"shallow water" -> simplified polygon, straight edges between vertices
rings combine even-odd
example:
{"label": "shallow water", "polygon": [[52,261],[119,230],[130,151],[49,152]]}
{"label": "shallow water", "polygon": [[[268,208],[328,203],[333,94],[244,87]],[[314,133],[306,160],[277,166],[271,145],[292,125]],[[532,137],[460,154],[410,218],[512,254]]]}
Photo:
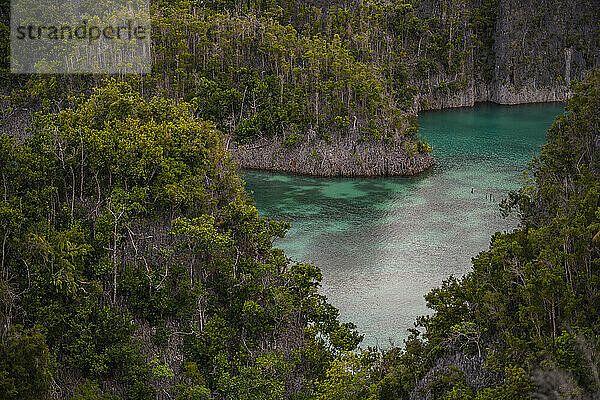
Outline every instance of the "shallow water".
{"label": "shallow water", "polygon": [[276,243],[293,259],[315,263],[320,267],[324,276],[321,291],[340,312],[342,321],[353,321],[365,338],[362,346],[401,344],[416,317],[428,313],[423,296],[450,275],[461,276],[470,269],[472,257],[488,247],[493,232],[513,229],[517,223],[514,218],[502,219],[497,205],[509,192],[520,187],[522,171],[536,154],[555,115],[564,112],[561,104],[502,106],[484,104],[475,107],[423,113],[419,118],[421,132],[433,146],[437,164],[431,171],[414,178],[317,178],[252,171],[243,172],[247,189],[254,192],[257,207],[262,216],[288,221],[293,225],[286,237]]}

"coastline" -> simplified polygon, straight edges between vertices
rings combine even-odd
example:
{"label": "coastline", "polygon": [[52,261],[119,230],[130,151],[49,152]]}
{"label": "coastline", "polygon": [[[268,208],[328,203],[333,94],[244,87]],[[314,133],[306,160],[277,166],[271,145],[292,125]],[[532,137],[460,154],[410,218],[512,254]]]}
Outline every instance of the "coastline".
{"label": "coastline", "polygon": [[[294,145],[286,145],[281,137],[264,138],[245,145],[238,145],[229,139],[231,143],[228,149],[235,163],[242,169],[274,172],[319,177],[367,177],[390,176],[416,176],[429,170],[437,163],[432,153],[422,153],[407,150],[404,142],[387,143],[383,141],[361,141],[350,136],[335,138],[329,142],[313,137]],[[500,105],[515,105],[565,102],[569,97],[570,91],[559,98],[537,99],[528,98],[513,102],[501,102],[493,101],[447,102],[442,105],[437,101],[433,107],[419,108],[415,101],[415,111],[437,111],[462,107],[471,108],[482,103],[490,103]]]}

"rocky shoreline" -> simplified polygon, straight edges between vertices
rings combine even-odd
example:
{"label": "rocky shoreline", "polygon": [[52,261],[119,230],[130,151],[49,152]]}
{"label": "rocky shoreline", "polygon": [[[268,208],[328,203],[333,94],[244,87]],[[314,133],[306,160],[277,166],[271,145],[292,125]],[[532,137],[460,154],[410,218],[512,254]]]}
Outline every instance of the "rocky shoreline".
{"label": "rocky shoreline", "polygon": [[424,94],[416,96],[413,109],[415,112],[464,107],[472,107],[479,103],[491,103],[501,105],[513,105],[541,103],[566,102],[572,94],[567,86],[561,86],[550,88],[522,88],[519,92],[509,87],[503,87],[492,90],[487,87],[478,87],[472,86],[465,90],[441,95]]}
{"label": "rocky shoreline", "polygon": [[232,157],[240,168],[299,174],[323,177],[363,177],[386,176],[411,176],[419,174],[431,168],[436,163],[432,153],[420,153],[407,148],[406,144],[399,142],[387,143],[383,141],[378,142],[370,141],[358,142],[350,137],[336,139],[329,142],[317,139],[319,143],[308,141],[292,146],[284,144],[281,138],[262,139],[241,147],[232,143],[229,147]]}

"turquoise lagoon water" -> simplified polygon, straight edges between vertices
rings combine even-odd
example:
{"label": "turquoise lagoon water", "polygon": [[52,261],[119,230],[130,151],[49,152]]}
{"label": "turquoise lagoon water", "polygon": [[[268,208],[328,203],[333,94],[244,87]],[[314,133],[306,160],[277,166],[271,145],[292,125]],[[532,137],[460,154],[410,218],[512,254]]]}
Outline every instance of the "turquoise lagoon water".
{"label": "turquoise lagoon water", "polygon": [[437,164],[431,171],[414,178],[318,178],[251,171],[243,172],[247,190],[252,191],[260,215],[290,222],[292,227],[285,238],[275,243],[294,259],[314,263],[322,269],[323,277],[321,291],[340,312],[341,320],[354,322],[365,337],[363,347],[377,345],[386,349],[391,343],[401,345],[417,316],[428,313],[423,296],[450,275],[461,276],[470,270],[472,257],[489,246],[490,237],[494,232],[514,229],[517,223],[514,218],[502,219],[498,203],[521,184],[522,173],[545,140],[545,131],[552,123],[554,116],[563,112],[563,106],[559,104],[504,106],[484,104],[474,107],[423,113],[419,118],[421,133],[434,148]]}

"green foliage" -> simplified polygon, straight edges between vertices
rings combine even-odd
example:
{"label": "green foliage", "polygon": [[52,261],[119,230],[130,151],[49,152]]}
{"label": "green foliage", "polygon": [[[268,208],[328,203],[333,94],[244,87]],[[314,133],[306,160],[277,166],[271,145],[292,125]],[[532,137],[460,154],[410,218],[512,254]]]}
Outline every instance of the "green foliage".
{"label": "green foliage", "polygon": [[102,394],[99,387],[97,383],[93,382],[88,382],[84,384],[79,386],[75,390],[75,395],[70,400],[118,400],[120,397],[107,394]]}
{"label": "green foliage", "polygon": [[347,354],[339,359],[333,360],[326,374],[325,379],[317,381],[315,385],[315,399],[339,400],[351,398],[354,399],[367,399],[369,394],[369,377],[368,370],[366,370],[360,357],[352,354]]}
{"label": "green foliage", "polygon": [[53,359],[46,343],[46,339],[42,329],[38,326],[28,329],[16,324],[7,332],[7,336],[0,344],[0,399],[46,399],[55,367]]}
{"label": "green foliage", "polygon": [[[304,140],[304,132],[314,126],[330,141],[331,129],[347,132],[352,115],[359,114],[358,128],[368,114],[381,109],[382,79],[372,68],[357,61],[339,37],[329,40],[299,33],[277,21],[249,15],[249,21],[264,29],[264,40],[230,43],[247,24],[246,20],[174,3],[163,5],[155,20],[158,28],[172,33],[157,39],[156,68],[170,78],[170,85],[160,86],[168,80],[107,81],[90,96],[69,96],[69,109],[37,116],[31,138],[21,145],[3,136],[4,175],[11,184],[1,211],[10,269],[18,271],[18,286],[37,289],[25,294],[26,311],[49,328],[48,345],[61,356],[60,367],[71,368],[99,385],[82,387],[80,396],[103,397],[104,381],[113,380],[132,398],[148,398],[173,379],[168,362],[144,355],[137,336],[150,328],[154,355],[182,336],[185,359],[204,378],[176,392],[182,398],[261,396],[280,398],[292,372],[308,380],[323,375],[334,354],[355,349],[361,339],[352,323],[339,324],[337,311],[315,292],[321,277],[316,266],[289,265],[281,253],[271,249],[273,239],[284,235],[288,225],[261,219],[240,188],[240,182],[229,163],[220,136],[213,125],[195,117],[212,120],[221,131],[232,133],[240,143],[287,132],[283,142],[292,148]],[[52,106],[44,111],[64,108],[55,102],[64,83],[58,78],[34,78],[10,97],[18,107],[37,99]],[[264,367],[257,354],[279,335],[291,335],[299,347],[289,350],[272,366]],[[262,72],[245,56],[241,64],[226,57],[232,47],[244,54],[262,52],[268,61]],[[160,97],[146,99],[139,94],[150,87],[156,92],[190,100],[176,105]],[[216,46],[216,53],[206,60],[204,49],[194,51],[189,40],[199,35],[202,46]],[[378,127],[386,118],[382,115],[368,120],[376,138],[382,135]],[[218,30],[219,24],[229,24],[229,30]],[[178,60],[160,57],[177,53]],[[331,58],[334,68],[322,63]]]}
{"label": "green foliage", "polygon": [[[279,399],[298,375],[309,381],[320,375],[335,352],[354,349],[361,340],[353,325],[338,322],[338,312],[316,293],[321,276],[316,266],[290,265],[282,251],[272,248],[273,239],[283,237],[289,224],[260,218],[225,152],[224,138],[212,124],[194,118],[191,105],[156,98],[146,99],[123,81],[109,80],[92,95],[73,98],[74,107],[55,113],[38,114],[30,135],[22,144],[4,135],[0,137],[0,175],[4,184],[0,205],[0,234],[3,238],[0,289],[3,324],[0,330],[0,373],[3,378],[0,387],[4,398],[47,398],[54,394],[50,382],[64,375],[53,375],[58,368],[79,377],[79,383],[68,379],[57,383],[74,391],[76,399],[109,399],[114,392],[128,399],[154,399],[160,391],[181,399],[242,398]],[[319,349],[318,357],[307,356],[312,348]],[[297,343],[294,347],[280,346],[281,342]],[[184,359],[183,377],[178,363]],[[305,335],[304,329],[312,329],[313,335]],[[45,335],[37,326],[45,326]]]}
{"label": "green foliage", "polygon": [[284,135],[283,143],[285,147],[293,147],[297,145],[302,142],[303,138],[302,136],[296,133],[288,133]]}
{"label": "green foliage", "polygon": [[[331,143],[338,135],[354,135],[357,141],[400,141],[409,155],[433,151],[405,112],[413,109],[418,94],[435,93],[447,97],[465,89],[473,76],[485,81],[492,78],[498,0],[439,3],[434,16],[421,13],[427,4],[417,1],[363,1],[318,8],[306,1],[159,1],[152,4],[154,73],[147,76],[106,80],[89,76],[8,76],[8,40],[0,40],[0,77],[8,83],[1,97],[4,123],[21,110],[38,110],[28,134],[18,139],[0,135],[0,237],[3,239],[0,274],[0,398],[48,398],[58,396],[52,382],[75,393],[75,399],[115,399],[109,392],[131,399],[154,399],[158,394],[179,399],[280,399],[294,395],[299,398],[407,399],[421,393],[439,399],[520,399],[537,390],[535,374],[559,369],[575,387],[573,393],[598,394],[598,240],[600,229],[597,141],[600,73],[591,75],[589,83],[575,85],[568,113],[557,118],[541,156],[533,162],[529,183],[504,204],[505,211],[517,210],[522,225],[511,233],[496,233],[488,248],[473,259],[473,271],[460,279],[451,277],[425,297],[434,314],[419,319],[403,349],[355,351],[362,338],[351,323],[339,323],[339,312],[318,294],[319,268],[309,264],[290,264],[273,240],[284,236],[288,224],[261,218],[243,188],[224,146],[232,138],[241,144],[277,136],[290,149],[304,142],[319,146],[308,134]],[[588,52],[578,35],[570,35],[566,43]],[[0,23],[0,37],[8,38],[7,20]],[[8,15],[8,3],[2,2],[2,18]],[[427,96],[418,96],[421,106],[427,107]]]}
{"label": "green foliage", "polygon": [[489,400],[493,399],[512,400],[522,399],[524,395],[530,394],[535,389],[531,382],[524,369],[520,367],[510,365],[505,367],[504,374],[505,377],[503,382],[498,386],[491,388],[484,388],[477,393],[476,400]]}
{"label": "green foliage", "polygon": [[[257,139],[277,137],[292,147],[316,130],[327,133],[320,138],[329,141],[340,135],[366,136],[375,140],[391,137],[409,141],[415,139],[402,137],[403,128],[393,125],[394,117],[410,109],[418,89],[410,79],[415,73],[415,60],[432,58],[418,56],[413,60],[406,57],[414,40],[407,41],[410,33],[426,36],[427,28],[415,15],[415,7],[409,2],[360,2],[347,7],[334,4],[329,8],[320,8],[310,4],[294,1],[243,2],[207,1],[202,3],[183,1],[159,1],[152,4],[153,34],[153,71],[149,76],[124,78],[140,93],[187,101],[196,117],[212,122],[217,129],[230,135],[239,143],[249,143]],[[6,93],[13,108],[30,107],[47,111],[57,111],[73,103],[73,96],[82,91],[91,92],[100,82],[88,77],[31,77],[9,86],[15,89]],[[397,39],[392,32],[402,30],[402,39]],[[372,136],[372,127],[374,123],[379,132]],[[431,61],[431,68],[437,68],[438,61]]]}

